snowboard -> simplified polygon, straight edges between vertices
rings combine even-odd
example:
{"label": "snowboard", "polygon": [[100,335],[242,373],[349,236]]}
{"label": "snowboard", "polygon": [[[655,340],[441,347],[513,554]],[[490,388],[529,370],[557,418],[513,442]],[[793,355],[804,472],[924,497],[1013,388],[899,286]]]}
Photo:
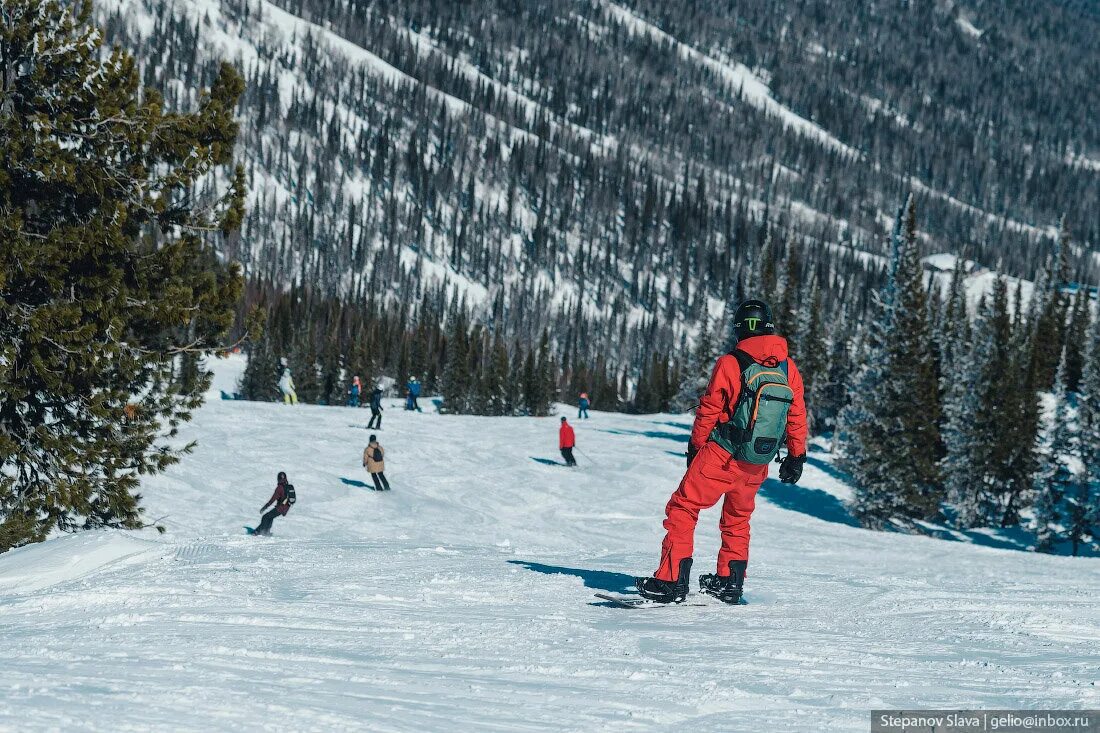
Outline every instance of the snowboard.
{"label": "snowboard", "polygon": [[618,608],[641,609],[681,606],[702,607],[710,604],[688,601],[686,600],[678,604],[674,603],[661,603],[649,600],[636,596],[618,596],[600,593],[595,593],[595,597],[610,603]]}

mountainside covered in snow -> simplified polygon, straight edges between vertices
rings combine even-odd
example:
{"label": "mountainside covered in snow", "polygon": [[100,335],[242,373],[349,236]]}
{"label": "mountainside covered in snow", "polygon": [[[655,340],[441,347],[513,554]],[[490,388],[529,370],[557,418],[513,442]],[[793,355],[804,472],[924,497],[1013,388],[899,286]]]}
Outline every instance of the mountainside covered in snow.
{"label": "mountainside covered in snow", "polygon": [[743,294],[767,224],[796,252],[799,281],[820,283],[832,321],[844,310],[859,319],[867,307],[860,294],[879,279],[860,252],[882,253],[884,235],[908,190],[917,194],[924,247],[959,253],[1015,276],[1034,278],[1064,212],[1075,235],[1074,271],[1085,278],[1089,243],[1097,241],[1100,141],[1094,110],[1100,63],[1094,44],[1100,22],[1087,8],[1056,2],[891,2],[856,8],[837,2],[661,3],[648,2],[480,3],[271,0],[100,0],[99,15],[110,37],[136,50],[146,83],[164,90],[171,104],[188,107],[220,58],[239,64],[249,83],[240,107],[240,154],[251,180],[250,212],[242,233],[226,250],[253,276],[286,287],[292,280],[359,299],[418,301],[422,287],[443,284],[512,335],[531,341],[548,325],[558,340],[567,324],[593,324],[590,348],[606,350],[620,364],[636,363],[642,345],[673,346],[702,319]]}
{"label": "mountainside covered in snow", "polygon": [[[1097,708],[1100,704],[1095,671],[1100,588],[1094,559],[1040,556],[1009,550],[1012,538],[979,531],[952,541],[858,529],[847,511],[848,486],[820,445],[813,449],[800,485],[764,484],[755,513],[746,607],[706,604],[635,611],[602,607],[593,593],[628,591],[631,575],[651,572],[658,559],[663,504],[681,476],[688,423],[682,416],[597,414],[577,425],[580,468],[556,466],[556,419],[447,416],[387,410],[381,435],[393,492],[372,493],[359,459],[367,434],[363,410],[214,401],[203,407],[181,437],[200,441],[195,453],[143,486],[150,517],[161,517],[168,533],[85,532],[10,551],[0,558],[0,729],[169,730],[537,730],[864,731],[871,708]],[[245,537],[240,525],[253,523],[281,469],[297,487],[298,503],[267,540]],[[694,574],[710,571],[718,544],[717,509],[701,513]],[[216,387],[229,388],[236,378],[232,362],[220,364]]]}

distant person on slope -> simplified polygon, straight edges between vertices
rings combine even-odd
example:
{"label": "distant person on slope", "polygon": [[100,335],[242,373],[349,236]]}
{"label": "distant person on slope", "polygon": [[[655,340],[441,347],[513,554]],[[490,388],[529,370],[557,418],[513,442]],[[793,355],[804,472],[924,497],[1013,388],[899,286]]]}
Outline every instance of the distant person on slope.
{"label": "distant person on slope", "polygon": [[561,425],[559,431],[559,447],[561,454],[569,467],[576,466],[577,463],[573,455],[573,449],[575,446],[575,436],[573,428],[568,423],[566,417],[561,417]]}
{"label": "distant person on slope", "polygon": [[578,405],[578,419],[588,419],[588,412],[590,404],[587,393],[582,392],[580,395]]}
{"label": "distant person on slope", "polygon": [[289,366],[284,366],[278,383],[278,387],[283,394],[285,404],[297,404],[298,401],[295,390],[294,383]]}
{"label": "distant person on slope", "polygon": [[406,385],[408,398],[407,396],[406,410],[410,410],[421,411],[418,403],[418,399],[421,393],[421,384],[416,376],[410,376],[409,380]]}
{"label": "distant person on slope", "polygon": [[360,403],[361,387],[360,376],[354,376],[352,384],[349,391],[349,396],[348,405],[352,407],[358,408]]}
{"label": "distant person on slope", "polygon": [[372,415],[367,425],[367,429],[380,429],[383,409],[381,404],[382,392],[381,385],[376,385],[371,394],[370,403],[370,407]]}
{"label": "distant person on slope", "polygon": [[789,355],[786,340],[776,334],[769,307],[760,300],[742,302],[735,314],[736,349],[719,358],[696,413],[687,454],[688,468],[680,484],[666,505],[665,536],[662,546],[659,566],[654,576],[635,580],[641,596],[659,602],[682,602],[687,594],[693,550],[693,538],[699,511],[724,500],[720,525],[722,544],[718,557],[717,574],[700,576],[700,589],[730,604],[740,604],[746,573],[750,534],[750,520],[758,490],[785,436],[788,452],[778,472],[783,483],[796,483],[800,479],[807,452],[807,429],[802,377]]}
{"label": "distant person on slope", "polygon": [[384,460],[384,450],[377,440],[377,436],[372,434],[370,437],[368,446],[363,450],[363,465],[371,475],[376,491],[390,490],[390,486],[384,474],[385,467]]}
{"label": "distant person on slope", "polygon": [[[285,516],[296,501],[296,493],[293,485],[289,484],[285,472],[279,472],[277,478],[277,487],[269,500],[260,510],[263,515],[261,523],[254,531],[253,535],[269,535],[274,519],[278,516]],[[274,506],[271,510],[264,513],[270,506]]]}

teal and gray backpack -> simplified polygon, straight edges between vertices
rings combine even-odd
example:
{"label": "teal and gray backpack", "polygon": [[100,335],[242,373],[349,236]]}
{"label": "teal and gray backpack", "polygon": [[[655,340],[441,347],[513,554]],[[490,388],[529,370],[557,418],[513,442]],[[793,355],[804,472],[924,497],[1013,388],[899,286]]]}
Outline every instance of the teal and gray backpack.
{"label": "teal and gray backpack", "polygon": [[774,366],[762,364],[743,351],[736,350],[731,353],[737,359],[741,373],[741,389],[730,420],[717,425],[711,434],[710,439],[729,452],[734,459],[757,465],[767,464],[775,457],[786,434],[788,412],[793,402],[794,393],[788,383],[788,364],[785,359]]}

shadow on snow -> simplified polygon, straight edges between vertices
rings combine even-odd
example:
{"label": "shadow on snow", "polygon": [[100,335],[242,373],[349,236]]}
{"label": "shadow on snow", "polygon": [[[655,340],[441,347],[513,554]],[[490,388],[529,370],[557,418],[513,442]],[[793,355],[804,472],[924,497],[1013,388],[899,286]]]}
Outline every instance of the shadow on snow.
{"label": "shadow on snow", "polygon": [[601,429],[602,432],[619,435],[638,435],[651,438],[671,440],[682,443],[688,443],[690,439],[690,433],[675,433],[663,431],[651,431],[620,429]]}
{"label": "shadow on snow", "polygon": [[693,427],[693,423],[684,423],[666,420],[657,420],[649,422],[658,425],[664,425],[673,427],[688,431],[690,432]]}
{"label": "shadow on snow", "polygon": [[852,516],[844,502],[832,495],[820,489],[800,486],[796,484],[784,484],[774,479],[767,479],[760,488],[759,495],[763,497],[776,506],[808,515],[825,521],[853,526],[858,526],[856,519]]}
{"label": "shadow on snow", "polygon": [[362,481],[348,478],[344,477],[340,477],[340,481],[345,485],[363,488],[373,488],[366,483]]}
{"label": "shadow on snow", "polygon": [[622,573],[607,571],[556,566],[533,562],[518,560],[507,560],[509,564],[518,565],[532,571],[549,575],[564,575],[582,578],[585,587],[615,593],[629,592],[635,589],[634,580],[632,576]]}
{"label": "shadow on snow", "polygon": [[566,465],[562,462],[551,459],[531,456],[530,458],[534,461],[541,464],[545,465],[556,466],[562,466]]}

